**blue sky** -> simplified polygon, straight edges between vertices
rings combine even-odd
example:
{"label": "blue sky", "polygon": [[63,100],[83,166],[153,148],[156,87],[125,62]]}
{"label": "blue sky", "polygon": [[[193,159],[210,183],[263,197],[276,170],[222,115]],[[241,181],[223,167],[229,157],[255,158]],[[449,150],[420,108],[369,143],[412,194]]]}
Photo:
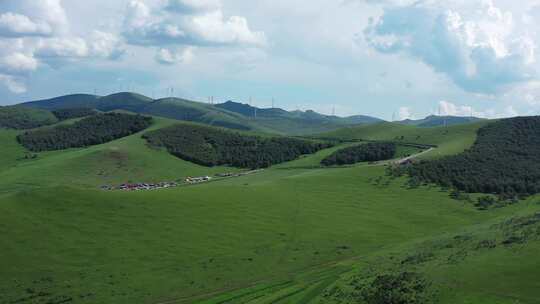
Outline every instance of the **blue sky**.
{"label": "blue sky", "polygon": [[210,95],[220,102],[230,99],[247,102],[251,98],[253,104],[261,107],[270,106],[273,97],[277,106],[289,109],[311,109],[330,114],[334,106],[338,115],[368,114],[385,118],[418,118],[434,113],[496,117],[540,114],[540,67],[538,52],[540,41],[540,1],[476,0],[268,0],[250,1],[240,0],[0,0],[0,105],[73,93],[96,93],[103,95],[119,91],[133,91],[158,98],[165,96],[171,86],[176,96],[206,101]]}

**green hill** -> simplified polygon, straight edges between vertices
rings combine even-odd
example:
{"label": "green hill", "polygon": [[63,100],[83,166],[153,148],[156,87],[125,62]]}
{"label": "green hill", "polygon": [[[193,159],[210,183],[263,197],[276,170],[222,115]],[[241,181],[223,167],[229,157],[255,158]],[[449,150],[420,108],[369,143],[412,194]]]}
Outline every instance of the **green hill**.
{"label": "green hill", "polygon": [[482,120],[482,119],[474,117],[445,116],[431,115],[423,119],[415,120],[409,120],[411,119],[396,122],[400,124],[411,125],[422,127],[450,126],[454,125],[465,124],[475,122]]}
{"label": "green hill", "polygon": [[341,127],[359,124],[367,124],[382,121],[372,117],[359,115],[344,118],[324,115],[311,111],[304,112],[300,111],[289,112],[281,109],[260,109],[246,105],[233,102],[228,102],[223,104],[213,105],[177,98],[167,98],[155,100],[139,94],[124,92],[101,97],[97,96],[80,94],[63,96],[50,99],[24,103],[20,106],[51,110],[56,110],[70,108],[89,108],[104,111],[122,110],[141,114],[158,116],[172,119],[202,123],[207,125],[223,127],[239,130],[246,130],[292,135],[298,135],[318,133],[337,129]]}
{"label": "green hill", "polygon": [[59,120],[51,112],[44,110],[27,108],[19,107],[9,106],[7,107],[0,107],[0,128],[19,129],[30,129],[53,124]]}
{"label": "green hill", "polygon": [[[154,124],[144,131],[92,147],[37,153],[35,158],[25,158],[28,153],[15,138],[24,131],[0,129],[0,237],[0,303],[358,303],[411,304],[424,303],[535,304],[539,298],[540,198],[534,195],[507,207],[479,210],[469,201],[452,199],[448,191],[429,185],[409,188],[407,178],[387,175],[385,165],[360,164],[342,168],[310,166],[344,146],[358,144],[351,142],[248,175],[215,179],[211,182],[154,191],[102,191],[99,186],[132,182],[142,183],[183,180],[187,176],[203,176],[242,171],[231,167],[204,167],[175,157],[163,149],[148,145],[143,135],[179,124],[176,120],[154,117]],[[473,145],[477,130],[490,121],[444,128],[425,128],[385,123],[376,125],[341,129],[321,136],[353,140],[364,139],[409,142],[437,145],[430,158],[459,153]],[[469,194],[474,200],[479,194]]]}
{"label": "green hill", "polygon": [[25,103],[20,106],[38,108],[50,110],[56,110],[70,108],[90,108],[105,111],[122,110],[140,114],[153,115],[173,119],[197,122],[236,129],[245,130],[251,130],[260,129],[253,125],[245,118],[231,112],[216,108],[210,105],[176,98],[169,98],[154,100],[145,96],[133,93],[118,93],[102,97],[90,95],[69,95],[46,100]]}
{"label": "green hill", "polygon": [[152,146],[164,147],[172,154],[182,159],[206,166],[227,165],[243,168],[258,169],[293,160],[301,156],[314,153],[331,146],[327,143],[284,137],[259,136],[210,127],[191,124],[178,124],[174,126],[147,133],[143,136]]}
{"label": "green hill", "polygon": [[438,145],[437,149],[423,156],[430,158],[460,153],[472,145],[476,139],[476,133],[479,128],[491,122],[486,120],[473,123],[456,125],[445,127],[436,127],[426,128],[415,126],[410,126],[386,122],[372,125],[344,128],[334,131],[317,135],[316,137],[323,138],[332,138],[344,140],[364,140],[387,141],[394,141],[400,143],[414,143],[428,145]]}
{"label": "green hill", "polygon": [[279,133],[295,135],[310,134],[333,130],[346,126],[365,124],[373,124],[383,121],[377,118],[362,115],[358,115],[347,117],[341,117],[321,114],[311,110],[303,111],[294,111],[290,112],[279,108],[259,108],[244,104],[231,101],[228,101],[222,104],[217,104],[216,107],[240,114],[253,120],[259,125],[278,131]]}
{"label": "green hill", "polygon": [[498,194],[503,198],[532,195],[540,192],[540,131],[540,117],[519,117],[500,120],[479,129],[476,142],[470,149],[458,155],[412,165],[406,171],[413,177],[423,182],[432,182],[448,187],[453,187],[462,191]]}

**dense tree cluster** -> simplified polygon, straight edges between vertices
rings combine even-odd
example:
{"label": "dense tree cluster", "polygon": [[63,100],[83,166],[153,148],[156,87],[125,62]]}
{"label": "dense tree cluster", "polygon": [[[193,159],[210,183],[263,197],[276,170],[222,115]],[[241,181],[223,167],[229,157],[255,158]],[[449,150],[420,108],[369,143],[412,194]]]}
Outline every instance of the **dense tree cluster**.
{"label": "dense tree cluster", "polygon": [[81,120],[69,125],[63,125],[52,128],[46,128],[24,133],[17,137],[18,141],[25,147],[34,152],[57,150],[95,145],[104,143],[139,132],[150,126],[151,122],[151,117],[146,117],[138,115],[134,115],[115,113],[106,113],[92,116]]}
{"label": "dense tree cluster", "polygon": [[395,156],[397,148],[395,143],[368,143],[350,147],[339,150],[330,155],[321,161],[321,164],[327,166],[352,164],[369,161],[378,161],[391,159]]}
{"label": "dense tree cluster", "polygon": [[514,197],[520,195],[528,195],[540,193],[540,117],[518,117],[495,122],[484,127],[479,130],[477,139],[472,148],[459,155],[448,157],[438,160],[421,162],[410,166],[404,169],[416,182],[431,182],[471,193],[487,193],[498,194],[504,197]]}
{"label": "dense tree cluster", "polygon": [[329,146],[329,144],[284,137],[263,137],[243,134],[236,132],[210,127],[184,124],[170,127],[147,133],[143,137],[152,145],[165,147],[172,154],[182,159],[206,166],[227,165],[243,168],[263,168],[295,159],[302,155],[313,153]]}
{"label": "dense tree cluster", "polygon": [[59,121],[57,119],[51,112],[45,110],[35,109],[23,107],[11,106],[6,107],[0,107],[0,128],[19,129],[30,129],[53,124]]}
{"label": "dense tree cluster", "polygon": [[54,116],[55,116],[61,121],[65,120],[90,116],[97,114],[98,113],[94,110],[89,108],[68,108],[64,109],[61,109],[53,111]]}

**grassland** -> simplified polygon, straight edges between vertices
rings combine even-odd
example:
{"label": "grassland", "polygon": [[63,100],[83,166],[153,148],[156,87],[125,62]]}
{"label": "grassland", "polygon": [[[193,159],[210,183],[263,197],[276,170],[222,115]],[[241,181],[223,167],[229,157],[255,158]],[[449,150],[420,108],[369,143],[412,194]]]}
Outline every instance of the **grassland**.
{"label": "grassland", "polygon": [[[92,148],[42,153],[36,159],[19,160],[25,152],[14,140],[17,132],[0,130],[0,139],[6,148],[0,149],[0,232],[4,237],[0,239],[0,303],[233,303],[359,303],[351,290],[351,280],[357,276],[372,273],[400,271],[401,260],[420,251],[430,251],[434,257],[424,262],[406,266],[429,277],[442,303],[536,303],[540,260],[535,253],[540,246],[534,237],[513,247],[500,245],[508,236],[500,224],[515,216],[528,216],[540,210],[536,197],[506,208],[479,211],[470,204],[449,199],[448,193],[436,187],[407,188],[405,179],[385,176],[385,167],[360,164],[352,167],[324,169],[313,166],[337,147],[248,176],[223,180],[210,183],[151,192],[108,192],[98,190],[98,185],[128,181],[172,180],[189,175],[203,175],[235,170],[230,168],[205,168],[177,159],[166,152],[149,148],[139,134]],[[413,127],[380,133],[375,129],[357,134],[348,129],[339,135],[365,139],[391,139],[403,135],[405,140],[440,145],[433,156],[457,153],[474,140],[476,125],[421,131]],[[497,247],[491,250],[472,250],[477,241],[496,239]],[[455,236],[470,235],[469,241],[442,250]],[[174,121],[157,119],[151,130],[171,125]],[[451,265],[445,261],[461,252],[465,252],[465,258],[453,259]]]}
{"label": "grassland", "polygon": [[426,128],[389,123],[386,122],[372,125],[346,128],[331,132],[321,134],[320,137],[329,138],[334,138],[348,140],[374,140],[393,141],[407,143],[415,143],[439,146],[433,152],[425,155],[424,158],[431,158],[460,153],[473,144],[476,138],[476,131],[490,121],[480,121],[474,123],[450,126],[446,127],[438,127]]}

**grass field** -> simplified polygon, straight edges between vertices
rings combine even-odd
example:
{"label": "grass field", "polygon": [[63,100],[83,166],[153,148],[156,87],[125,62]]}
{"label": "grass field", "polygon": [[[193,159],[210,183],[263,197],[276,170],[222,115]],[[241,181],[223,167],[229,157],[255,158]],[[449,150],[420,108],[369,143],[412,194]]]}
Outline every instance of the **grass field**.
{"label": "grass field", "polygon": [[481,121],[479,122],[443,127],[422,128],[420,127],[403,125],[386,122],[372,125],[347,128],[319,135],[320,137],[353,140],[363,139],[364,140],[381,140],[432,145],[436,145],[439,147],[431,153],[425,155],[424,158],[431,158],[460,153],[473,144],[476,138],[476,131],[490,121]]}
{"label": "grass field", "polygon": [[[108,192],[97,190],[101,184],[131,181],[159,181],[234,171],[230,168],[206,168],[182,161],[164,151],[148,148],[138,134],[91,148],[39,154],[36,160],[19,160],[26,153],[15,141],[16,132],[0,130],[1,149],[0,180],[0,256],[0,303],[360,303],[351,291],[351,281],[355,276],[409,268],[426,275],[432,282],[441,303],[537,303],[540,258],[536,254],[540,244],[533,235],[524,242],[510,246],[499,245],[508,237],[508,228],[499,224],[513,217],[529,216],[540,210],[536,197],[506,208],[479,211],[470,204],[450,199],[448,193],[436,187],[407,188],[405,179],[385,176],[385,166],[358,165],[350,167],[325,169],[314,166],[337,147],[248,176],[221,180],[205,184],[148,192]],[[353,133],[350,129],[340,135],[366,139],[393,139],[397,136],[405,136],[405,140],[440,145],[435,155],[457,153],[473,141],[477,124],[440,130],[436,128],[419,131],[413,127],[382,133]],[[431,258],[421,263],[403,266],[399,261],[420,251],[429,251]],[[498,245],[490,250],[474,250],[478,241],[495,239]],[[151,129],[167,126],[175,121],[159,119]],[[470,235],[466,242],[454,244],[455,236]],[[446,140],[440,139],[440,132],[447,132]]]}

